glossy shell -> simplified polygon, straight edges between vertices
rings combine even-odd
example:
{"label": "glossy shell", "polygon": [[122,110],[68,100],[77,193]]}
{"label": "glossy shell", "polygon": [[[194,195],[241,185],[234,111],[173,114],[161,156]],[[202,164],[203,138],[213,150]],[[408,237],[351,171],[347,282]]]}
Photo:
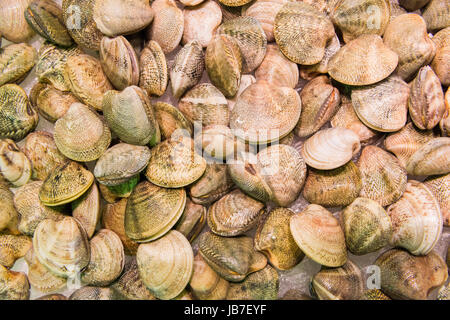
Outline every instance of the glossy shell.
{"label": "glossy shell", "polygon": [[81,197],[72,202],[72,216],[78,220],[86,232],[88,239],[92,237],[95,231],[101,215],[101,209],[100,211],[101,202],[99,189],[95,183],[93,183],[89,190],[84,193]]}
{"label": "glossy shell", "polygon": [[28,251],[32,247],[31,238],[23,235],[0,235],[0,264],[7,268],[12,268],[16,260],[23,257]]}
{"label": "glossy shell", "polygon": [[231,283],[227,295],[227,300],[276,300],[278,296],[279,284],[279,277],[277,271],[268,264],[264,269],[258,271],[251,274],[239,283]]}
{"label": "glossy shell", "polygon": [[161,139],[163,140],[171,138],[172,134],[176,135],[180,133],[182,134],[186,133],[187,135],[191,136],[193,131],[192,124],[184,115],[179,109],[168,103],[158,101],[153,104],[155,116],[161,133]]}
{"label": "glossy shell", "polygon": [[197,40],[203,48],[207,47],[213,36],[216,29],[220,24],[222,20],[222,12],[219,5],[215,1],[207,0],[193,7],[186,7],[183,9],[184,21],[184,28],[182,41],[184,44],[194,40]]}

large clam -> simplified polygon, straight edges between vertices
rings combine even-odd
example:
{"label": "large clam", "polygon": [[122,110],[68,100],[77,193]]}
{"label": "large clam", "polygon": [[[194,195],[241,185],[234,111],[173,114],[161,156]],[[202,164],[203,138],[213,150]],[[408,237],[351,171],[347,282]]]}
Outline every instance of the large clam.
{"label": "large clam", "polygon": [[168,79],[168,71],[166,59],[162,49],[158,42],[151,40],[141,52],[139,57],[140,73],[139,86],[147,92],[148,96],[153,96],[151,95],[159,96],[163,95],[166,90]]}
{"label": "large clam", "polygon": [[2,2],[0,10],[0,34],[6,39],[13,42],[18,43],[26,41],[32,37],[35,34],[31,27],[27,23],[24,14],[26,9],[32,0],[6,0]]}
{"label": "large clam", "polygon": [[0,85],[8,83],[19,83],[26,77],[28,73],[34,66],[36,62],[37,58],[37,52],[35,48],[25,43],[18,44],[12,44],[5,47],[1,49],[0,56]]}

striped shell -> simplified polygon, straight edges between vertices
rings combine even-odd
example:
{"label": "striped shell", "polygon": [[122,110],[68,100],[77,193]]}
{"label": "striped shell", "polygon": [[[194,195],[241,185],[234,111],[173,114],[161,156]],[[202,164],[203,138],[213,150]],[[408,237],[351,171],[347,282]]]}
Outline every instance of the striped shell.
{"label": "striped shell", "polygon": [[406,164],[406,169],[409,174],[414,176],[435,175],[450,173],[450,159],[448,155],[450,151],[450,137],[442,137],[433,139],[427,142],[416,151],[409,159]]}
{"label": "striped shell", "polygon": [[196,204],[187,197],[185,207],[182,215],[175,226],[174,229],[181,233],[192,243],[196,238],[202,230],[206,223],[206,209],[203,205]]}
{"label": "striped shell", "polygon": [[7,268],[11,268],[14,264],[17,259],[24,257],[32,245],[31,238],[23,235],[0,235],[0,264]]}
{"label": "striped shell", "polygon": [[0,86],[7,83],[19,83],[26,77],[28,73],[34,66],[36,62],[37,58],[37,52],[35,48],[25,43],[21,43],[19,44],[12,44],[5,47],[0,51]]}
{"label": "striped shell", "polygon": [[432,62],[431,66],[438,77],[443,86],[450,86],[450,39],[450,27],[447,27],[434,35],[432,39],[436,46],[436,53]]}
{"label": "striped shell", "polygon": [[161,139],[164,140],[171,138],[172,134],[176,135],[180,133],[182,134],[186,133],[187,135],[191,136],[193,132],[192,124],[184,115],[179,109],[168,103],[159,101],[153,104],[155,116],[161,133]]}
{"label": "striped shell", "polygon": [[139,58],[140,72],[139,86],[146,91],[149,97],[153,95],[160,96],[165,93],[168,82],[168,70],[165,56],[158,42],[151,40],[143,50],[142,50]]}
{"label": "striped shell", "polygon": [[279,286],[279,277],[277,271],[269,265],[267,265],[263,269],[251,274],[239,283],[231,283],[227,295],[227,300],[276,300],[278,296]]}
{"label": "striped shell", "polygon": [[0,9],[0,34],[6,39],[12,42],[17,43],[24,42],[30,39],[35,33],[27,23],[24,14],[25,10],[32,0],[4,0]]}
{"label": "striped shell", "polygon": [[0,264],[0,300],[28,300],[30,295],[30,287],[28,279],[26,274],[22,272],[17,272],[9,270]]}
{"label": "striped shell", "polygon": [[257,0],[249,6],[243,10],[243,16],[247,16],[252,17],[259,21],[265,33],[268,42],[274,42],[274,36],[273,31],[275,20],[276,15],[286,1],[287,0]]}
{"label": "striped shell", "polygon": [[95,231],[101,215],[101,209],[100,211],[101,202],[99,189],[95,183],[93,183],[89,190],[84,193],[81,197],[72,202],[72,216],[78,220],[86,232],[88,239],[92,237]]}
{"label": "striped shell", "polygon": [[450,0],[431,0],[428,5],[423,12],[423,17],[426,22],[428,30],[437,30],[442,29],[450,25]]}

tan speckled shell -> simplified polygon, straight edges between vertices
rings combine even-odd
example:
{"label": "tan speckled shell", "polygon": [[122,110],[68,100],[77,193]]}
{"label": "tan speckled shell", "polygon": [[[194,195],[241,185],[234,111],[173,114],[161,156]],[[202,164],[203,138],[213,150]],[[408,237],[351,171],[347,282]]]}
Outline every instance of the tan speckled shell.
{"label": "tan speckled shell", "polygon": [[192,124],[184,115],[179,109],[168,103],[159,101],[153,104],[155,116],[158,123],[161,134],[161,139],[163,140],[171,138],[172,134],[185,133],[190,136],[192,135],[193,131]]}
{"label": "tan speckled shell", "polygon": [[174,229],[181,233],[192,243],[203,229],[206,223],[206,209],[203,205],[196,204],[187,197],[185,207],[182,215],[174,227]]}
{"label": "tan speckled shell", "polygon": [[423,12],[423,17],[426,22],[428,30],[437,30],[442,29],[449,26],[450,22],[450,0],[431,0],[428,5]]}
{"label": "tan speckled shell", "polygon": [[20,272],[11,271],[0,265],[0,300],[28,300],[30,295],[30,287],[26,273]]}
{"label": "tan speckled shell", "polygon": [[286,1],[287,0],[257,0],[248,7],[243,10],[243,15],[252,17],[259,21],[266,35],[268,43],[274,41],[273,29],[276,15]]}
{"label": "tan speckled shell", "polygon": [[19,214],[14,205],[14,195],[6,181],[4,181],[0,176],[0,196],[2,200],[0,203],[0,232],[8,232],[12,234],[20,234],[17,226]]}
{"label": "tan speckled shell", "polygon": [[436,74],[439,78],[443,86],[450,86],[450,27],[447,27],[434,35],[432,39],[436,46],[436,53],[431,65]]}
{"label": "tan speckled shell", "polygon": [[23,235],[0,235],[0,264],[7,268],[12,268],[16,260],[23,257],[28,251],[32,247],[31,238]]}
{"label": "tan speckled shell", "polygon": [[23,152],[21,152],[16,144],[12,140],[8,139],[0,139],[0,177],[5,179],[15,187],[19,187],[26,184],[31,178],[32,169],[30,160],[26,156]]}
{"label": "tan speckled shell", "polygon": [[19,44],[13,44],[3,47],[0,53],[0,85],[7,83],[19,83],[26,77],[28,73],[34,66],[36,62],[37,58],[37,52],[35,48],[25,43],[21,43]]}
{"label": "tan speckled shell", "polygon": [[231,283],[227,295],[227,300],[276,300],[278,296],[279,286],[279,276],[276,270],[268,264],[263,269],[251,274],[239,283]]}
{"label": "tan speckled shell", "polygon": [[202,300],[221,300],[225,299],[228,291],[229,286],[229,282],[219,276],[205,261],[199,253],[194,257],[193,272],[189,285],[195,297]]}
{"label": "tan speckled shell", "polygon": [[69,300],[95,300],[93,301],[102,300],[115,300],[116,298],[115,293],[112,288],[106,287],[85,286],[76,290],[70,295]]}
{"label": "tan speckled shell", "polygon": [[442,213],[444,226],[450,227],[450,174],[440,176],[432,177],[427,178],[424,183],[428,188],[432,192],[439,203],[441,212]]}
{"label": "tan speckled shell", "polygon": [[406,169],[408,173],[414,176],[436,175],[450,173],[450,157],[448,156],[450,151],[450,137],[439,137],[431,140],[427,142],[416,151],[409,159],[406,164]]}
{"label": "tan speckled shell", "polygon": [[184,44],[196,39],[201,44],[203,48],[206,48],[211,40],[215,31],[222,21],[222,12],[219,5],[215,1],[207,0],[194,7],[185,7],[183,11],[184,19],[184,28],[182,41]]}
{"label": "tan speckled shell", "polygon": [[96,184],[94,182],[89,190],[84,193],[81,197],[72,202],[72,216],[78,220],[85,230],[88,238],[92,237],[94,233],[101,216],[101,212],[100,208],[101,204],[100,193]]}
{"label": "tan speckled shell", "polygon": [[4,38],[12,42],[18,43],[27,41],[35,34],[31,27],[28,24],[24,16],[24,12],[32,0],[3,0],[0,10],[0,32]]}
{"label": "tan speckled shell", "polygon": [[151,40],[141,52],[139,60],[140,68],[140,73],[139,86],[150,96],[154,95],[159,96],[163,95],[166,90],[168,82],[168,70],[165,56],[158,42]]}
{"label": "tan speckled shell", "polygon": [[222,197],[231,190],[234,184],[231,178],[228,173],[227,165],[223,164],[212,163],[207,165],[205,172],[202,177],[193,184],[190,188],[190,195],[193,202],[200,204],[206,205],[210,204],[214,202]]}

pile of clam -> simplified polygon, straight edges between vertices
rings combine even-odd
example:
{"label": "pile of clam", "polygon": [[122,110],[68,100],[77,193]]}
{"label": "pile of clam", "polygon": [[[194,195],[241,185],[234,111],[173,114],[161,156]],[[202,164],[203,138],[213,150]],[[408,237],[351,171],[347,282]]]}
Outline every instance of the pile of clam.
{"label": "pile of clam", "polygon": [[[257,299],[449,299],[450,141],[450,0],[296,0],[61,0],[2,0],[0,8],[0,119],[0,299]],[[308,284],[300,283],[291,274],[306,276]],[[313,266],[313,274],[304,271],[304,265]]]}

